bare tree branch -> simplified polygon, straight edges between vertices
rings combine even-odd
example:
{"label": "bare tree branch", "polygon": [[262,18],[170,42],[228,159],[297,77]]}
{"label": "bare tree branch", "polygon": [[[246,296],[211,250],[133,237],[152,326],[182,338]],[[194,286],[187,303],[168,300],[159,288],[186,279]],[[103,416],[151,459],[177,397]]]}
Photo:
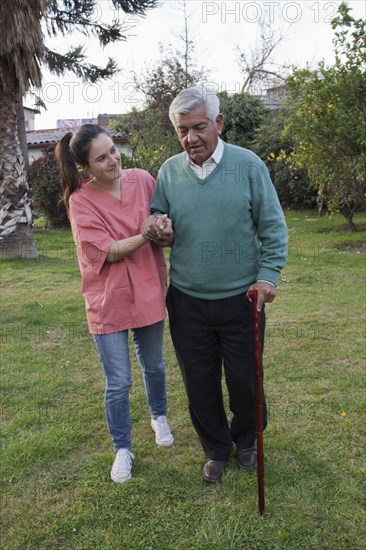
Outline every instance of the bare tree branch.
{"label": "bare tree branch", "polygon": [[[249,47],[247,51],[243,51],[238,44],[236,47],[238,54],[238,62],[243,78],[242,91],[253,92],[260,83],[265,87],[285,81],[288,67],[286,65],[278,64],[273,61],[273,55],[276,49],[285,37],[285,33],[281,31],[273,29],[269,23],[259,22],[260,32],[259,43],[253,48]],[[279,70],[276,70],[277,66]]]}

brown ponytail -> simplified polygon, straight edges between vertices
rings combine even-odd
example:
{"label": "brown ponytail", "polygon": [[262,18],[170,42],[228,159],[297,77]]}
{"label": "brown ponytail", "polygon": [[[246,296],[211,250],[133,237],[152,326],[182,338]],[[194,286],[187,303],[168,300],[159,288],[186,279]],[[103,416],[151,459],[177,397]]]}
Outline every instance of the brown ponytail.
{"label": "brown ponytail", "polygon": [[68,216],[69,214],[69,203],[70,195],[80,187],[81,183],[80,175],[74,158],[70,149],[70,142],[73,136],[72,132],[67,132],[57,144],[55,150],[55,155],[60,171],[61,186],[63,193],[63,199]]}
{"label": "brown ponytail", "polygon": [[81,178],[78,169],[78,165],[85,169],[89,164],[89,151],[92,140],[102,133],[109,134],[105,129],[97,125],[89,124],[85,124],[78,129],[76,133],[69,132],[65,134],[55,147],[55,156],[59,167],[61,180],[61,185],[63,193],[63,199],[67,213],[69,214],[69,200],[72,193],[81,187]]}

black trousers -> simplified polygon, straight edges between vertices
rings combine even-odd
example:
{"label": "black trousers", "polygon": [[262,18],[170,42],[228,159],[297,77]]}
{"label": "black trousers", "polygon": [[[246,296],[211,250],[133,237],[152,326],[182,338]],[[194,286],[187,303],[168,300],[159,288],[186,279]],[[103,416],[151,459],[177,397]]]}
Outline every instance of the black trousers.
{"label": "black trousers", "polygon": [[[168,290],[167,299],[171,335],[177,358],[182,374],[189,403],[189,410],[193,425],[198,435],[207,458],[217,460],[227,460],[234,442],[238,449],[253,447],[256,435],[255,387],[254,331],[251,304],[245,294],[218,300],[205,300],[192,297],[180,291],[171,285]],[[233,415],[229,425],[224,407],[222,388],[222,365],[229,396],[229,406]],[[262,309],[261,318],[261,338],[263,351],[265,315]],[[263,395],[263,430],[267,423],[267,416],[265,400]]]}

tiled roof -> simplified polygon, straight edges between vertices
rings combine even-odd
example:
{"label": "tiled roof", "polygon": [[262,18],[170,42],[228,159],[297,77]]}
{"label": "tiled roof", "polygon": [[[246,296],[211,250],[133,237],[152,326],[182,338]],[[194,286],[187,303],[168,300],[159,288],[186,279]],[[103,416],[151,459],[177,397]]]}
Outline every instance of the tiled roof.
{"label": "tiled roof", "polygon": [[62,137],[66,133],[65,130],[59,129],[50,129],[46,130],[31,130],[26,132],[27,141],[28,147],[36,147],[45,146],[57,143]]}
{"label": "tiled roof", "polygon": [[[63,129],[48,129],[46,130],[31,130],[26,132],[28,148],[36,148],[45,147],[56,144],[63,136],[67,131]],[[124,143],[128,142],[128,137],[124,134],[117,131],[109,128],[105,128],[108,132],[113,140],[114,141],[120,143]]]}

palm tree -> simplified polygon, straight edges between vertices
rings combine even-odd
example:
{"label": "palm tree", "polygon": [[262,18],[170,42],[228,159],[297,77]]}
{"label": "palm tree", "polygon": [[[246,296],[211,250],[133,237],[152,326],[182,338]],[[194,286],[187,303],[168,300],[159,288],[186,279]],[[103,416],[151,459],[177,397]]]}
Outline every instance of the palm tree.
{"label": "palm tree", "polygon": [[[71,71],[79,77],[90,82],[109,77],[119,71],[113,59],[109,59],[105,67],[101,67],[87,63],[84,49],[80,46],[72,48],[63,55],[45,47],[41,26],[42,21],[49,36],[69,35],[75,28],[87,36],[96,36],[103,47],[113,41],[126,40],[126,35],[133,25],[117,19],[111,24],[93,20],[98,0],[0,0],[0,197],[0,259],[13,257],[32,258],[37,257],[32,224],[32,215],[28,193],[27,175],[19,137],[21,130],[22,96],[32,87],[40,89],[42,79],[40,65],[43,61],[56,76]],[[111,7],[129,14],[144,16],[146,11],[159,5],[159,0],[111,0]]]}
{"label": "palm tree", "polygon": [[0,169],[0,257],[4,259],[14,257],[33,258],[38,256],[35,244],[32,223],[32,215],[28,193],[28,185],[23,154],[18,135],[18,115],[22,105],[22,98],[31,86],[41,87],[41,75],[40,64],[44,55],[43,37],[41,27],[41,20],[45,7],[45,0],[2,0],[0,4],[0,30],[1,34],[0,51],[0,150],[1,154]]}

